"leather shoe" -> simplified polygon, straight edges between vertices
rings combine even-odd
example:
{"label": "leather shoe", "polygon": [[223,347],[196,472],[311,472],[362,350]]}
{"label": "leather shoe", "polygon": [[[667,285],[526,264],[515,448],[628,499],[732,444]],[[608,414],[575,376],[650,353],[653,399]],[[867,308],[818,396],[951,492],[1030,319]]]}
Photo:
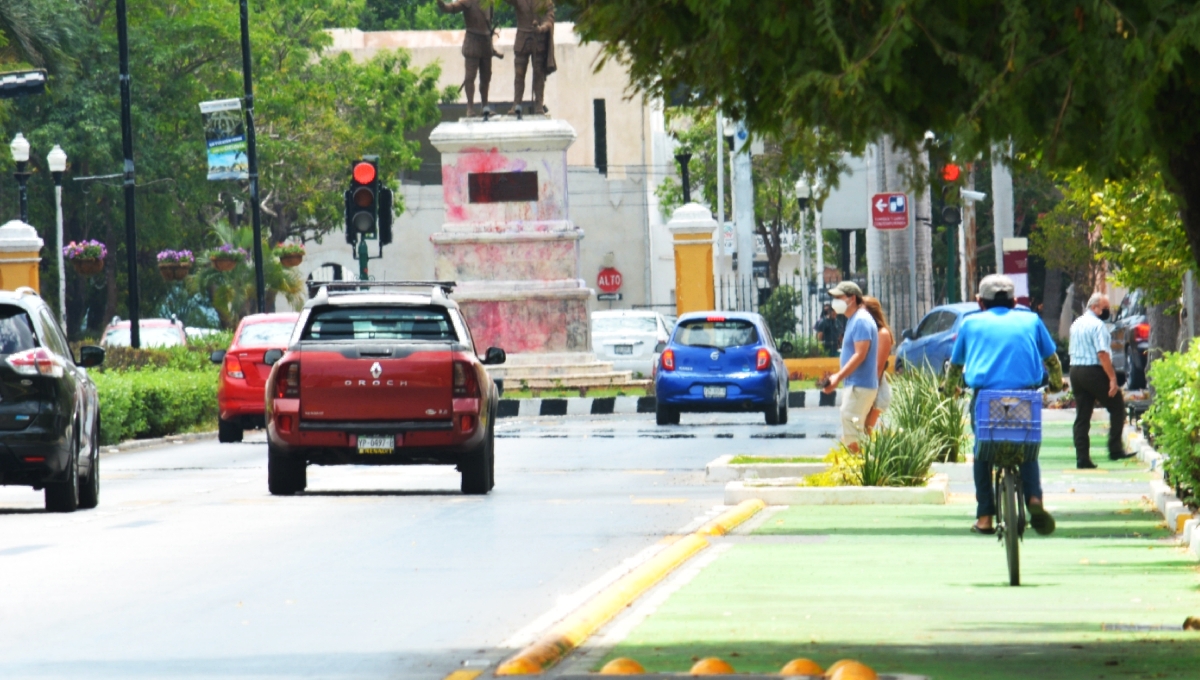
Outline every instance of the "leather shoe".
{"label": "leather shoe", "polygon": [[1089,459],[1084,461],[1077,461],[1077,469],[1096,469],[1098,466],[1093,462]]}
{"label": "leather shoe", "polygon": [[1110,454],[1108,459],[1115,461],[1123,460],[1135,457],[1137,454],[1130,452],[1124,452],[1119,455]]}

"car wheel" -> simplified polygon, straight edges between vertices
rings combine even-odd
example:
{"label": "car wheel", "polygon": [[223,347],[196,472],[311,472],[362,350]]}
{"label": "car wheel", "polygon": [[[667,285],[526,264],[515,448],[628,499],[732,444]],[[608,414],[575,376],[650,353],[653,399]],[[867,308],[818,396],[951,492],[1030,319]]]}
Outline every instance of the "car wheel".
{"label": "car wheel", "polygon": [[306,462],[301,458],[289,455],[269,443],[268,448],[268,484],[269,492],[273,495],[292,495],[303,490],[306,486]]}
{"label": "car wheel", "polygon": [[781,411],[778,396],[776,396],[768,405],[764,411],[765,419],[767,425],[775,426],[780,424]]}
{"label": "car wheel", "polygon": [[240,423],[236,421],[232,421],[219,418],[218,425],[218,439],[220,443],[235,443],[243,441],[244,430]]}
{"label": "car wheel", "polygon": [[89,470],[80,483],[80,490],[79,507],[83,509],[91,509],[97,507],[99,498],[100,487],[99,472],[99,448],[98,444],[99,416],[97,416],[91,439],[89,458]]}
{"label": "car wheel", "polygon": [[494,468],[493,441],[491,429],[482,444],[466,456],[459,466],[461,473],[461,490],[463,494],[474,495],[480,495],[487,494],[492,487]]}
{"label": "car wheel", "polygon": [[57,512],[66,513],[73,512],[79,507],[80,497],[80,485],[78,464],[79,450],[79,443],[76,437],[74,449],[69,458],[68,464],[61,481],[47,483],[44,490],[45,509],[49,512]]}
{"label": "car wheel", "polygon": [[679,411],[666,405],[660,403],[656,405],[656,423],[661,426],[666,425],[677,425],[680,421],[680,415]]}

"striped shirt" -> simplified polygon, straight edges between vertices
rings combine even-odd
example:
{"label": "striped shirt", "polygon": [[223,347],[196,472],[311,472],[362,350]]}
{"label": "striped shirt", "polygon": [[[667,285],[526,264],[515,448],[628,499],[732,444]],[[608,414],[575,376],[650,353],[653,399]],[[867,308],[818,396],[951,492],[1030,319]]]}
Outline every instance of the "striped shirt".
{"label": "striped shirt", "polygon": [[1070,329],[1069,344],[1070,361],[1072,366],[1090,366],[1101,365],[1097,353],[1106,352],[1111,356],[1111,334],[1105,324],[1089,308],[1082,316],[1075,320]]}

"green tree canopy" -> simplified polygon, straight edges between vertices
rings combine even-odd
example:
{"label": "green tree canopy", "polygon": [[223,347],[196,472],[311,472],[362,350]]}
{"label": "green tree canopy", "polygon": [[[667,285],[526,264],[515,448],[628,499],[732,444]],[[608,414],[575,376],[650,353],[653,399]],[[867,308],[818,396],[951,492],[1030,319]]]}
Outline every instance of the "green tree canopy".
{"label": "green tree canopy", "polygon": [[605,42],[608,56],[628,64],[636,87],[659,96],[684,91],[725,102],[726,111],[744,117],[754,130],[776,131],[799,122],[833,131],[857,147],[886,133],[900,143],[916,146],[928,130],[952,133],[962,158],[973,158],[1011,140],[1018,150],[1042,150],[1048,166],[1067,169],[1083,168],[1092,176],[1118,178],[1134,174],[1149,162],[1178,199],[1193,257],[1200,257],[1200,4],[1183,0],[1083,0],[1067,3],[1038,0],[810,0],[803,2],[745,2],[738,0],[561,0],[577,10],[576,23],[585,39]]}

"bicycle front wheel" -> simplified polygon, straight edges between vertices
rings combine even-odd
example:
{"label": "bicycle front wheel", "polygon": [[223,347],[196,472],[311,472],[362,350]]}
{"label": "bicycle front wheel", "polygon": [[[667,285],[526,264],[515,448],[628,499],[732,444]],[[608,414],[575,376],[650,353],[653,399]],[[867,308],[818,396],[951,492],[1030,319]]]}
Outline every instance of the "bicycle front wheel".
{"label": "bicycle front wheel", "polygon": [[1006,553],[1011,587],[1020,585],[1019,545],[1021,532],[1020,521],[1021,511],[1019,493],[1019,479],[1014,469],[1001,469],[1001,491],[1000,498],[1001,510],[1004,526],[1004,536]]}

